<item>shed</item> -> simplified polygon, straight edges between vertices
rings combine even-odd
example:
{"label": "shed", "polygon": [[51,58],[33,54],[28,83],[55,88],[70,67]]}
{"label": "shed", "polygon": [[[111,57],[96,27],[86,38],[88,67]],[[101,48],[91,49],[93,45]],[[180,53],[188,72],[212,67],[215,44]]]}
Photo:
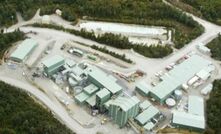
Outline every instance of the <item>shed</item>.
{"label": "shed", "polygon": [[42,16],[42,23],[45,24],[50,24],[51,23],[51,19],[49,15],[46,15]]}
{"label": "shed", "polygon": [[213,87],[213,85],[211,83],[209,84],[201,90],[201,94],[206,95],[212,91]]}

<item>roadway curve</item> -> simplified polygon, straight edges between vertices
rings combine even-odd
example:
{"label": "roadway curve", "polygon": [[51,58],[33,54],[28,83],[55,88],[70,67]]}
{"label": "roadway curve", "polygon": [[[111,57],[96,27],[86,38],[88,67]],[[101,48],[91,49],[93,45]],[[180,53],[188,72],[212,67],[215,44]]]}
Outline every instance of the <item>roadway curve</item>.
{"label": "roadway curve", "polygon": [[74,132],[78,134],[87,134],[91,133],[95,134],[97,132],[93,132],[93,130],[86,129],[84,128],[70,117],[67,112],[63,107],[59,105],[55,105],[53,101],[48,98],[44,93],[35,87],[25,82],[21,82],[21,81],[11,78],[2,76],[0,76],[0,80],[13,86],[15,86],[33,95],[34,96],[46,105],[56,116],[59,119],[69,128]]}
{"label": "roadway curve", "polygon": [[[135,69],[140,69],[146,72],[149,76],[153,76],[155,72],[159,71],[160,70],[172,62],[176,61],[177,59],[181,57],[185,54],[191,51],[196,50],[195,45],[201,42],[205,44],[209,42],[216,37],[221,31],[221,27],[216,25],[197,17],[187,13],[188,15],[192,16],[194,20],[201,24],[205,29],[205,32],[200,36],[188,44],[183,48],[175,52],[169,56],[161,59],[152,59],[141,56],[133,52],[129,51],[124,51],[109,47],[107,47],[114,51],[120,53],[125,53],[126,56],[134,61],[136,61],[136,65],[132,68]],[[35,87],[27,83],[26,83],[7,77],[0,76],[0,80],[25,90],[33,95],[45,104],[50,110],[54,112],[57,117],[68,127],[75,132],[78,133],[84,134],[89,133],[97,133],[92,129],[88,129],[84,128],[71,118],[63,107],[58,106],[51,101],[46,95]],[[89,40],[78,37],[59,31],[46,29],[34,28],[28,27],[30,28],[23,28],[20,30],[26,31],[30,30],[43,32],[47,31],[50,36],[51,33],[56,34],[54,33],[59,33],[59,35],[63,35],[63,38],[64,37],[68,35],[69,35],[71,39],[80,41],[89,44],[104,45]],[[13,30],[18,27],[23,26],[21,25],[17,25],[13,27],[11,27],[9,31]],[[58,36],[58,37],[62,37],[62,36]],[[123,72],[123,69],[119,69],[122,70]]]}

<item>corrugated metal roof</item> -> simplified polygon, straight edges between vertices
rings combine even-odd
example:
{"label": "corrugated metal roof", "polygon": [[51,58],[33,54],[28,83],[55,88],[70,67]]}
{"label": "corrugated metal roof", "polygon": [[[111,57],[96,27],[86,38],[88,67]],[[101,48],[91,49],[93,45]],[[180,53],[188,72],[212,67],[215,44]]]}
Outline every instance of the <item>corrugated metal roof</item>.
{"label": "corrugated metal roof", "polygon": [[100,89],[96,86],[97,85],[91,84],[89,85],[83,89],[85,93],[88,93],[86,94],[90,95],[94,93]]}
{"label": "corrugated metal roof", "polygon": [[143,92],[147,94],[149,93],[149,92],[152,88],[152,87],[143,81],[139,82],[136,86],[138,88]]}
{"label": "corrugated metal roof", "polygon": [[111,93],[110,92],[110,91],[105,88],[103,88],[103,89],[97,92],[96,94],[99,98],[103,98]]}
{"label": "corrugated metal roof", "polygon": [[147,130],[149,130],[153,129],[154,125],[155,126],[152,122],[148,122],[146,125],[145,124],[143,128]]}
{"label": "corrugated metal roof", "polygon": [[96,95],[92,95],[94,96],[89,97],[86,101],[89,105],[93,107],[94,106],[96,105]]}
{"label": "corrugated metal roof", "polygon": [[89,97],[86,93],[82,92],[81,93],[75,96],[75,99],[81,103],[85,102]]}
{"label": "corrugated metal roof", "polygon": [[38,45],[37,41],[36,41],[32,39],[27,39],[23,41],[18,47],[11,55],[10,57],[15,58],[22,60],[24,60],[25,57],[29,54],[32,49]]}
{"label": "corrugated metal roof", "polygon": [[113,94],[114,94],[122,90],[122,87],[117,84],[115,80],[113,80],[113,76],[108,75],[104,72],[98,68],[94,66],[92,68],[91,66],[91,71],[89,73],[90,76],[100,83],[106,88]]}
{"label": "corrugated metal roof", "polygon": [[159,113],[159,110],[153,106],[151,106],[145,110],[141,113],[135,118],[139,123],[143,125],[149,121],[150,121],[151,117],[152,118]]}
{"label": "corrugated metal roof", "polygon": [[58,55],[54,55],[56,56],[50,57],[50,58],[45,60],[42,62],[44,65],[45,66],[48,68],[49,68],[54,65],[60,62],[64,61],[64,58]]}
{"label": "corrugated metal roof", "polygon": [[206,80],[210,75],[210,74],[207,70],[203,69],[195,75],[197,75],[197,76],[203,80]]}
{"label": "corrugated metal roof", "polygon": [[163,81],[161,82],[152,89],[151,92],[157,96],[158,96],[158,98],[162,99],[168,95],[181,85],[184,83],[185,83],[198,72],[198,71],[211,64],[211,62],[197,55],[193,55],[182,63],[174,67],[174,69],[173,69],[166,74],[161,77],[161,78]]}
{"label": "corrugated metal roof", "polygon": [[204,102],[203,98],[196,96],[189,96],[188,103],[188,112],[195,115],[204,116]]}
{"label": "corrugated metal roof", "polygon": [[204,116],[193,115],[193,114],[183,112],[173,111],[173,116],[172,123],[178,124],[181,125],[193,127],[203,129],[205,129],[205,120]]}
{"label": "corrugated metal roof", "polygon": [[108,107],[110,106],[108,105],[114,105],[119,106],[122,110],[127,111],[134,106],[140,102],[140,100],[136,97],[134,96],[130,98],[126,97],[119,97],[115,99],[110,100],[104,104]]}
{"label": "corrugated metal roof", "polygon": [[143,111],[144,110],[151,106],[152,104],[147,100],[143,101],[140,105],[140,107]]}

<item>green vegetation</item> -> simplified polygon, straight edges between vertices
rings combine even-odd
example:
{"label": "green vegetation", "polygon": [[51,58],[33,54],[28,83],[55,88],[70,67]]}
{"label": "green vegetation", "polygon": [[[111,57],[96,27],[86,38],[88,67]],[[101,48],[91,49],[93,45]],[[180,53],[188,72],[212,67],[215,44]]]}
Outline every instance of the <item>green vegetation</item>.
{"label": "green vegetation", "polygon": [[63,11],[62,18],[72,21],[75,21],[79,18],[83,18],[84,16],[88,19],[128,23],[147,25],[165,26],[166,27],[175,29],[174,37],[173,39],[176,48],[181,48],[202,33],[204,29],[196,22],[192,18],[177,10],[163,3],[162,0],[99,0],[62,0],[64,1],[56,0],[49,0],[45,1],[41,0],[2,0],[0,7],[1,14],[0,15],[0,27],[9,25],[15,22],[11,19],[14,18],[15,20],[15,11],[19,11],[25,19],[30,19],[34,14],[38,8],[41,8],[41,14],[49,14],[54,13],[55,10],[59,8]]}
{"label": "green vegetation", "polygon": [[213,83],[213,89],[210,95],[210,99],[207,102],[207,106],[206,110],[207,116],[207,122],[209,129],[207,131],[208,134],[214,134],[212,133],[219,134],[220,134],[221,130],[221,119],[220,121],[221,117],[221,80],[215,80]]}
{"label": "green vegetation", "polygon": [[153,46],[147,46],[143,44],[134,44],[130,42],[129,41],[127,37],[110,33],[107,33],[97,36],[93,33],[95,32],[88,32],[84,30],[79,30],[81,31],[76,30],[63,28],[64,27],[48,24],[34,24],[31,26],[37,27],[50,28],[58,30],[60,30],[76,35],[81,36],[83,37],[97,42],[100,43],[106,44],[106,45],[121,49],[133,49],[138,53],[144,56],[152,58],[161,58],[166,56],[173,52],[172,48],[169,46],[159,46],[161,45]]}
{"label": "green vegetation", "polygon": [[46,110],[40,105],[35,102],[24,92],[19,89],[6,84],[2,82],[0,82],[0,133],[3,134],[71,134],[73,133],[53,117],[53,115]]}
{"label": "green vegetation", "polygon": [[17,31],[16,31],[9,33],[4,34],[0,34],[0,58],[2,58],[4,54],[5,50],[7,50],[10,46],[11,48],[11,45],[15,42],[20,41],[18,40],[23,40],[25,37],[24,33],[19,31],[18,29]]}
{"label": "green vegetation", "polygon": [[212,56],[211,54],[212,58],[213,58],[217,60],[221,60],[221,35],[219,34],[217,38],[213,39],[210,43],[207,44],[207,47],[210,48],[211,52]]}
{"label": "green vegetation", "polygon": [[220,25],[221,25],[221,1],[219,0],[180,0],[179,2],[172,0],[167,0],[169,1],[173,4],[177,5],[181,8],[185,10],[195,14],[196,15],[201,16],[201,15],[208,20]]}
{"label": "green vegetation", "polygon": [[108,54],[114,57],[122,60],[128,63],[133,63],[133,61],[127,58],[126,57],[124,53],[123,55],[113,52],[114,51],[110,51],[105,47],[99,47],[95,45],[92,45],[91,48],[97,50]]}

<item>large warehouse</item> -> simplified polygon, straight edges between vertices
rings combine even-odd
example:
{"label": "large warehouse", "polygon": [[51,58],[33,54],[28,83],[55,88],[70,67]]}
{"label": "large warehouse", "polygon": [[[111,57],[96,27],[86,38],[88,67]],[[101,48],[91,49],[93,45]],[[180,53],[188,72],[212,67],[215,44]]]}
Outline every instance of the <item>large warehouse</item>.
{"label": "large warehouse", "polygon": [[44,72],[48,75],[46,76],[50,76],[57,72],[60,67],[62,67],[65,63],[65,62],[64,58],[58,55],[56,55],[52,57],[43,61],[42,63],[44,67]]}
{"label": "large warehouse", "polygon": [[172,121],[171,122],[173,126],[180,128],[186,128],[194,130],[200,131],[204,130],[206,125],[205,121],[204,110],[204,102],[203,98],[196,96],[189,96],[188,101],[188,112],[174,111],[173,110],[173,114]]}
{"label": "large warehouse", "polygon": [[183,84],[185,84],[199,72],[202,70],[207,70],[208,67],[209,69],[212,63],[209,61],[197,55],[194,55],[192,56],[180,64],[175,66],[174,69],[173,69],[164,75],[160,78],[162,80],[159,84],[154,87],[151,87],[146,84],[142,83],[140,83],[136,86],[136,90],[138,90],[142,95],[146,96],[148,95],[159,101],[162,105],[168,97],[177,89],[179,89],[181,88]]}
{"label": "large warehouse", "polygon": [[23,62],[33,51],[37,46],[38,45],[37,41],[36,41],[32,39],[27,39],[23,41],[14,52],[10,55],[10,59],[17,62]]}

